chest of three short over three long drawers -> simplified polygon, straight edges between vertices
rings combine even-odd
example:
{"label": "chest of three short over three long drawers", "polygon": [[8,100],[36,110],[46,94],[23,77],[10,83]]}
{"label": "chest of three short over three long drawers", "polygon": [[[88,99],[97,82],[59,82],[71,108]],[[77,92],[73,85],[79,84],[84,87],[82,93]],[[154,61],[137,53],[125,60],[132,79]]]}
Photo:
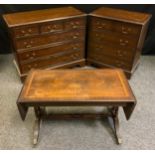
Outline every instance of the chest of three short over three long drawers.
{"label": "chest of three short over three long drawers", "polygon": [[133,73],[137,67],[140,61],[140,57],[148,26],[151,15],[144,13],[135,12],[122,10],[118,9],[108,8],[103,7],[96,10],[90,14],[89,21],[88,43],[87,62],[90,64],[95,64],[96,66],[113,68],[118,67],[123,69],[127,77],[130,78]]}
{"label": "chest of three short over three long drawers", "polygon": [[86,15],[80,11],[72,7],[64,7],[62,8],[50,9],[34,11],[23,12],[4,15],[4,18],[10,31],[14,54],[15,56],[15,63],[21,78],[24,79],[30,69],[34,68],[40,68],[44,69],[68,67],[78,65],[84,65],[85,61],[84,59],[85,43],[85,28],[86,22],[85,17]]}

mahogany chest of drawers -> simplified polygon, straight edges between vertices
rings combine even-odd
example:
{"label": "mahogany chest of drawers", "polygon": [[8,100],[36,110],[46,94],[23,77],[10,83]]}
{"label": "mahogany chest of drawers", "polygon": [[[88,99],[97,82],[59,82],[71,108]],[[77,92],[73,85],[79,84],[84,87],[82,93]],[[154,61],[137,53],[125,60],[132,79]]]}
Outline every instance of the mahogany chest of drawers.
{"label": "mahogany chest of drawers", "polygon": [[24,79],[30,69],[35,68],[41,68],[46,69],[66,67],[71,67],[77,65],[81,65],[81,66],[85,64],[85,38],[86,18],[86,14],[72,7],[61,7],[63,8],[58,8],[42,10],[24,12],[8,14],[4,15],[3,17],[9,29],[10,35],[12,41],[12,45],[15,57],[15,63],[18,69],[21,79]]}
{"label": "mahogany chest of drawers", "polygon": [[110,68],[118,67],[123,69],[129,79],[135,70],[138,64],[139,64],[140,56],[143,44],[146,34],[149,22],[151,15],[143,13],[131,12],[123,10],[122,10],[103,7],[96,10],[89,15],[89,21],[88,28],[89,26],[88,41],[87,62],[88,64],[92,64],[101,67],[112,67]]}

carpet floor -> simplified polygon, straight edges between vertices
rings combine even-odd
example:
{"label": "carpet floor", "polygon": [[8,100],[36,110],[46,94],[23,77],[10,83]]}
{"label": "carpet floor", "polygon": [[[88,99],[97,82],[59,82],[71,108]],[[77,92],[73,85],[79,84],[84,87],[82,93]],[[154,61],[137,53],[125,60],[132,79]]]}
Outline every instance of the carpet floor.
{"label": "carpet floor", "polygon": [[14,56],[10,55],[0,55],[0,149],[47,149],[52,150],[54,149],[59,150],[65,149],[69,150],[90,149],[99,150],[110,149],[155,149],[155,57],[145,56],[141,57],[141,63],[130,81],[129,81],[138,102],[134,112],[130,120],[126,121],[122,108],[120,111],[119,115],[120,121],[120,132],[124,142],[120,145],[116,145],[115,139],[111,128],[109,124],[108,119],[100,120],[85,121],[81,120],[59,121],[43,121],[42,127],[40,133],[40,139],[38,145],[34,148],[33,147],[32,143],[34,115],[32,108],[28,113],[28,115],[24,123],[21,119],[17,109],[16,102],[18,96],[21,89],[22,85],[15,69],[12,62]]}

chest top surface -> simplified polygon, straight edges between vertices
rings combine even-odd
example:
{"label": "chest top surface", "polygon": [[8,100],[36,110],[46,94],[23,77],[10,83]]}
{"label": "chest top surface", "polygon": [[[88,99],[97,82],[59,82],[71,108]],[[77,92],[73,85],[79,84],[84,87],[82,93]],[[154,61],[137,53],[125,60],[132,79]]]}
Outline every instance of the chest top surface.
{"label": "chest top surface", "polygon": [[112,19],[120,21],[124,21],[133,23],[142,24],[146,23],[151,17],[151,14],[149,14],[138,12],[130,11],[119,9],[110,8],[106,7],[102,7],[98,9],[91,13],[90,15],[95,16],[111,19]]}
{"label": "chest top surface", "polygon": [[122,70],[117,69],[113,70],[109,69],[105,69],[103,70],[99,69],[97,70],[47,70],[34,70],[30,72],[21,92],[19,99],[21,102],[34,101],[38,102],[45,101],[127,101],[131,102],[135,100],[134,96],[126,79]]}
{"label": "chest top surface", "polygon": [[8,27],[21,26],[19,25],[31,24],[44,22],[49,21],[61,19],[63,19],[76,16],[84,16],[85,14],[79,10],[73,7],[62,7],[60,8],[56,8],[40,10],[30,11],[14,13],[7,14],[3,15],[3,17],[8,26]]}

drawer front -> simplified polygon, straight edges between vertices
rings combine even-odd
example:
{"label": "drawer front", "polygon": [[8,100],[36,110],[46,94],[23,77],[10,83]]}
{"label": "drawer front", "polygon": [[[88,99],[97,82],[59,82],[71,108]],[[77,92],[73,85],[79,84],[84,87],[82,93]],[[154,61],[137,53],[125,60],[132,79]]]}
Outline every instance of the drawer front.
{"label": "drawer front", "polygon": [[78,60],[83,59],[83,51],[78,51],[80,52],[68,52],[60,53],[50,56],[46,57],[46,58],[34,61],[30,63],[26,63],[21,65],[21,71],[22,73],[26,73],[33,68],[41,68],[50,67],[58,65],[62,65],[68,62],[74,61]]}
{"label": "drawer front", "polygon": [[128,50],[127,48],[123,48],[118,46],[113,46],[107,43],[103,44],[105,43],[102,44],[93,43],[89,44],[89,50],[88,55],[89,57],[89,52],[95,53],[100,55],[101,54],[108,56],[111,56],[117,58],[121,60],[124,60],[128,62],[132,62],[134,52],[136,51],[134,50]]}
{"label": "drawer front", "polygon": [[75,43],[70,43],[62,44],[52,47],[42,49],[38,50],[34,50],[25,52],[22,52],[18,53],[19,60],[20,62],[25,61],[33,61],[35,59],[40,58],[46,56],[52,55],[57,53],[69,51],[76,51],[74,52],[81,50],[79,51],[83,51],[84,54],[84,42],[77,42]]}
{"label": "drawer front", "polygon": [[44,23],[41,25],[41,33],[47,33],[59,31],[65,31],[74,29],[85,28],[86,23],[86,19],[83,17],[79,18],[75,18],[62,20],[55,21]]}
{"label": "drawer front", "polygon": [[92,42],[96,41],[100,42],[100,44],[104,41],[110,42],[120,46],[121,47],[129,47],[133,48],[132,47],[136,48],[138,41],[136,38],[127,36],[121,34],[121,35],[117,33],[105,31],[100,32],[98,31],[94,31],[90,32],[90,41]]}
{"label": "drawer front", "polygon": [[30,26],[20,26],[16,28],[13,28],[13,33],[15,38],[17,38],[29,36],[39,34],[39,30],[37,25],[32,25]]}
{"label": "drawer front", "polygon": [[127,62],[114,57],[107,56],[102,54],[92,53],[90,53],[89,56],[90,59],[100,62],[104,64],[105,64],[116,67],[121,68],[127,70],[131,70],[132,66],[131,63],[129,63]]}
{"label": "drawer front", "polygon": [[64,22],[64,28],[65,30],[76,29],[81,28],[85,28],[86,24],[86,18],[84,17],[80,17],[82,18],[77,18],[69,19],[65,21]]}
{"label": "drawer front", "polygon": [[142,27],[139,25],[123,22],[114,21],[114,20],[105,19],[101,18],[100,18],[95,17],[91,18],[91,26],[93,29],[100,30],[107,30],[119,32],[119,33],[129,35],[134,35],[138,37],[139,37],[140,33]]}
{"label": "drawer front", "polygon": [[84,39],[85,35],[85,31],[83,30],[77,30],[79,31],[74,31],[62,33],[50,34],[49,36],[49,34],[41,36],[24,39],[21,39],[16,41],[16,46],[17,50],[32,49],[30,48],[41,46],[50,44],[55,43],[57,43],[69,41],[74,41]]}

